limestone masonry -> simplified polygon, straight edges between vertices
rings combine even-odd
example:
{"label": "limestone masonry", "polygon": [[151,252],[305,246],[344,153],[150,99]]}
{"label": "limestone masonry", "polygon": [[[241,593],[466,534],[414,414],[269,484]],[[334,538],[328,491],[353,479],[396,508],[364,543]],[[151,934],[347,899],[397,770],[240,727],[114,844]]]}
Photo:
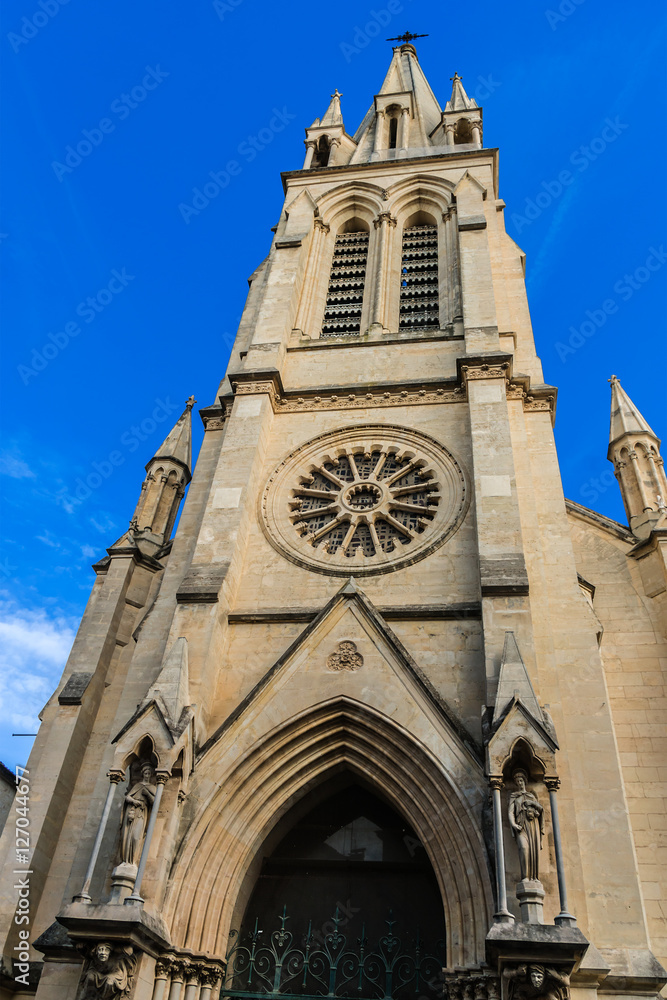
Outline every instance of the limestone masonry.
{"label": "limestone masonry", "polygon": [[[451,98],[441,111],[408,38],[395,48],[386,79],[354,137],[345,130],[338,91],[306,132],[304,167],[284,174],[285,201],[269,254],[255,271],[227,372],[211,405],[199,411],[207,431],[196,466],[190,461],[193,398],[152,460],[129,529],[106,551],[61,682],[43,712],[42,724],[1,843],[3,951],[0,998],[180,1000],[340,997],[385,1000],[584,1000],[653,997],[667,981],[666,755],[667,485],[658,439],[613,376],[610,455],[627,510],[628,527],[564,499],[552,431],[557,390],[544,382],[526,303],[523,253],[505,232],[496,149],[483,147],[483,114],[455,73]],[[29,790],[30,831],[17,848],[17,814]],[[178,529],[170,535],[189,483]]]}

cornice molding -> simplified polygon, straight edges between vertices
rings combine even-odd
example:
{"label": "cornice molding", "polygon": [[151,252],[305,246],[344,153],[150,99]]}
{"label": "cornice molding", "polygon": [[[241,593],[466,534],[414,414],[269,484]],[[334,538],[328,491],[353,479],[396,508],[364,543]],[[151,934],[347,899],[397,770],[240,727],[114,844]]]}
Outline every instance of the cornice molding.
{"label": "cornice molding", "polygon": [[462,403],[468,401],[467,384],[471,380],[504,379],[507,399],[522,401],[524,411],[549,411],[555,417],[556,388],[548,385],[531,386],[530,377],[522,374],[512,375],[512,354],[497,353],[492,355],[464,356],[457,359],[458,377],[452,379],[406,380],[396,382],[317,386],[299,390],[285,390],[278,369],[257,370],[253,372],[241,372],[229,377],[235,395],[269,394],[275,414],[324,410],[362,410],[405,405],[420,405],[438,403]]}

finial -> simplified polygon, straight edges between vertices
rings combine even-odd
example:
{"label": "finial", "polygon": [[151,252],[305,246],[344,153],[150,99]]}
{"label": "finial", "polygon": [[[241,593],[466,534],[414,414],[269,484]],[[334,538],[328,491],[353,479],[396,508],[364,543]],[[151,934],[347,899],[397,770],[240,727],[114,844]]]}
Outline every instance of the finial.
{"label": "finial", "polygon": [[454,84],[458,81],[461,81],[462,79],[463,78],[458,75],[457,71],[455,71],[454,77],[450,78],[450,79]]}
{"label": "finial", "polygon": [[428,34],[414,34],[408,31],[406,31],[403,35],[392,38],[387,38],[386,41],[398,41],[404,43],[408,43],[417,38],[425,37],[429,37]]}
{"label": "finial", "polygon": [[620,380],[614,375],[612,375],[610,379],[607,380],[612,386],[618,383],[620,383]]}
{"label": "finial", "polygon": [[186,401],[186,409],[188,410],[192,410],[193,406],[195,405],[197,401],[193,395],[191,395]]}
{"label": "finial", "polygon": [[340,98],[344,95],[341,95],[343,94],[338,92],[337,88],[336,87],[334,94],[331,95],[331,99]]}

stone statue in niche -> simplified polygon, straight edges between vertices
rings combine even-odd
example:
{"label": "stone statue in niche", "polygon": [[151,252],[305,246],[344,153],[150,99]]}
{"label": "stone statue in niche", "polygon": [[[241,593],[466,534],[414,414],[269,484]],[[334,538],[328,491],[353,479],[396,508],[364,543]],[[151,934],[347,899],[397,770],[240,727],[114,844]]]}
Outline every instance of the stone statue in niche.
{"label": "stone statue in niche", "polygon": [[138,866],[149,814],[154,801],[156,792],[152,766],[147,762],[141,762],[141,779],[133,785],[125,796],[121,826],[121,863]]}
{"label": "stone statue in niche", "polygon": [[109,942],[100,941],[87,951],[87,960],[83,973],[80,1000],[121,1000],[130,996],[132,990],[136,965],[136,957],[131,946],[122,946],[115,948]]}
{"label": "stone statue in niche", "polygon": [[538,964],[522,964],[514,968],[505,968],[502,974],[507,987],[507,994],[508,1000],[568,1000],[570,980],[569,975],[556,969]]}
{"label": "stone statue in niche", "polygon": [[541,850],[544,833],[544,810],[535,794],[527,789],[527,772],[517,768],[512,777],[519,791],[511,793],[508,810],[508,816],[513,835],[516,841],[519,855],[521,875],[522,880],[539,880],[539,854]]}

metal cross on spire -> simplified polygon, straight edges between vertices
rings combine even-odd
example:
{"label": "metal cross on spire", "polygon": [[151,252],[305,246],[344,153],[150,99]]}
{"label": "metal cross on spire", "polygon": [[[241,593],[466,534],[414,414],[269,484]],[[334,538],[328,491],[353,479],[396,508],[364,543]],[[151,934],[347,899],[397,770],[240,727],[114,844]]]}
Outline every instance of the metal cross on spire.
{"label": "metal cross on spire", "polygon": [[408,43],[417,38],[425,37],[429,37],[428,34],[414,34],[408,31],[406,31],[403,35],[392,38],[387,38],[386,41],[396,41],[404,43]]}

